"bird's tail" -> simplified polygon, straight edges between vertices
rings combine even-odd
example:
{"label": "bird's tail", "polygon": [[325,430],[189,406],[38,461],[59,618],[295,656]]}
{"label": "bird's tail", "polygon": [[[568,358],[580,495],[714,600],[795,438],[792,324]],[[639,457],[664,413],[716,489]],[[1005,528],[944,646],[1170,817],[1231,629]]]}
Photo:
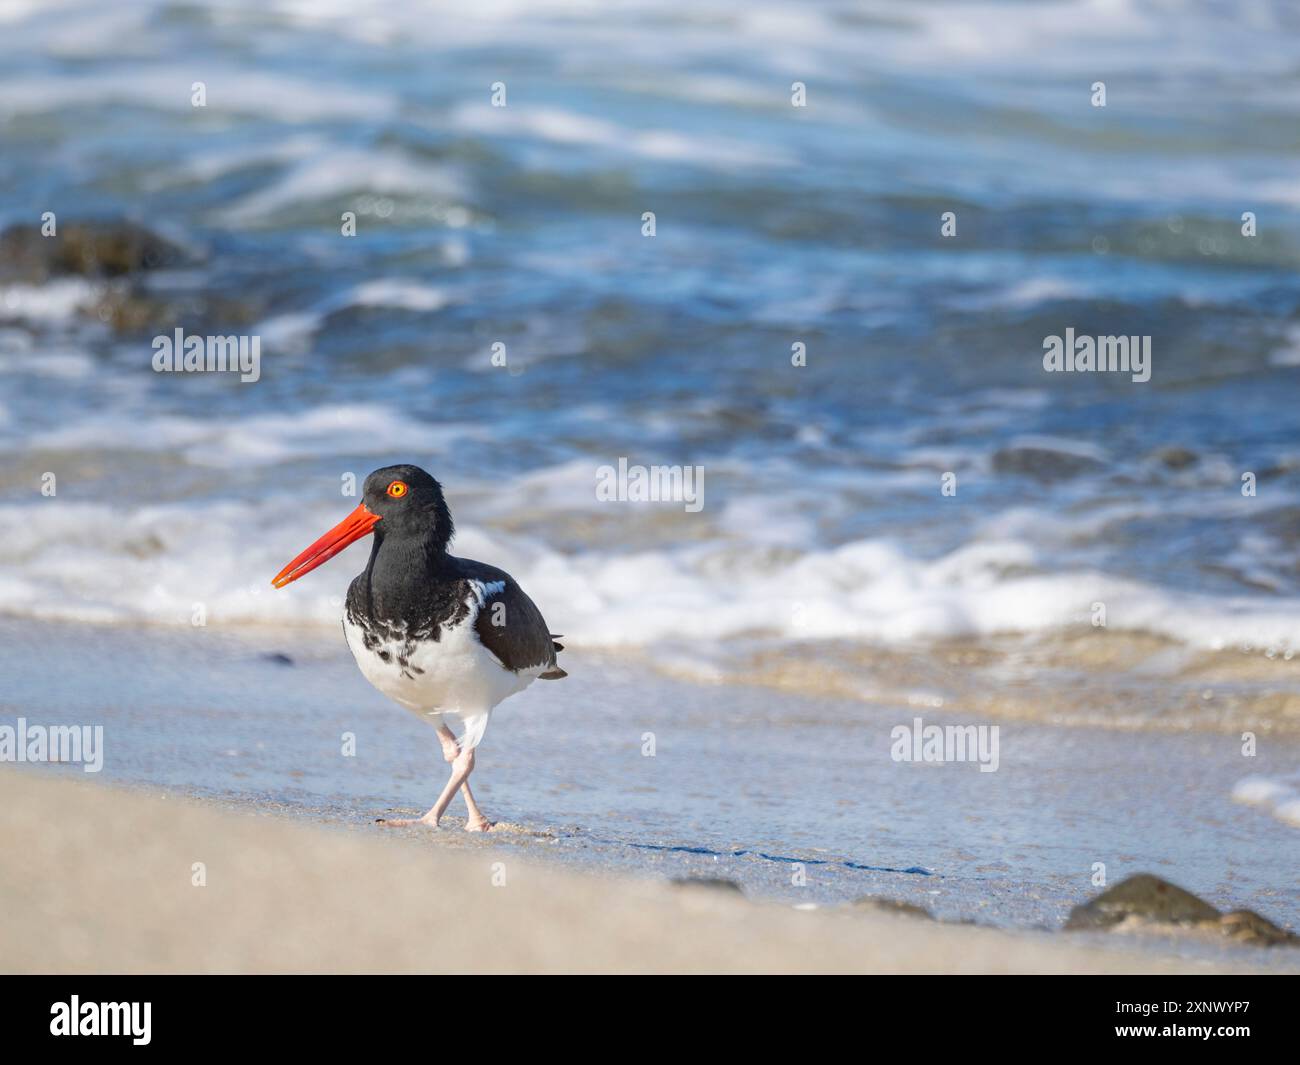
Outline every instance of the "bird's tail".
{"label": "bird's tail", "polygon": [[[556,664],[552,668],[545,672],[539,674],[539,679],[556,680],[569,676],[565,671]],[[558,653],[564,650],[563,645],[557,642],[562,636],[562,634],[550,634],[553,644],[553,652]]]}

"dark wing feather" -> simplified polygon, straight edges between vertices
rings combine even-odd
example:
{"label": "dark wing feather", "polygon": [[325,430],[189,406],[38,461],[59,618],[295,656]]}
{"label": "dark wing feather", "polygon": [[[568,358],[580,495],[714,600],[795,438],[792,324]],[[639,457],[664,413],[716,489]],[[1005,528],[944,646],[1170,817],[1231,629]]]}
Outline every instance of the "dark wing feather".
{"label": "dark wing feather", "polygon": [[556,665],[556,651],[548,627],[536,605],[508,574],[489,566],[475,563],[474,571],[465,575],[486,583],[503,582],[504,588],[487,596],[475,620],[475,628],[481,643],[508,669],[515,672],[540,666],[549,667],[540,676],[549,680],[568,675]]}

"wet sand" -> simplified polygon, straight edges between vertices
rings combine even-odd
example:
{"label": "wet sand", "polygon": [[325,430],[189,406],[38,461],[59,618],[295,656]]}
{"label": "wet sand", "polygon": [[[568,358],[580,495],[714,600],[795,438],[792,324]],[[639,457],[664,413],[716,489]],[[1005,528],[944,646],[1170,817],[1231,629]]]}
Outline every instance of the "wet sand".
{"label": "wet sand", "polygon": [[[1093,973],[1246,971],[1252,957],[1213,961],[1173,957],[1149,943],[1095,944],[1088,938],[938,924],[915,918],[855,910],[803,912],[779,904],[748,901],[733,892],[577,873],[491,852],[456,852],[431,841],[317,827],[275,816],[238,814],[167,795],[147,795],[10,768],[0,773],[0,843],[7,857],[0,869],[0,956],[9,972],[406,972],[479,973],[662,972],[794,973],[831,972]],[[196,863],[206,882],[196,886]]]}

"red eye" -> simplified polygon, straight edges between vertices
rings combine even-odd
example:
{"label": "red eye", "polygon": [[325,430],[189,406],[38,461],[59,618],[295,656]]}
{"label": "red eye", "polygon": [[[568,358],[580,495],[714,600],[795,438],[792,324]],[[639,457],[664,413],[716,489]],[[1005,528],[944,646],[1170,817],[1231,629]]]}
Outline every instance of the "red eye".
{"label": "red eye", "polygon": [[390,497],[397,498],[403,497],[408,492],[408,487],[406,483],[401,481],[394,481],[387,487],[387,493]]}

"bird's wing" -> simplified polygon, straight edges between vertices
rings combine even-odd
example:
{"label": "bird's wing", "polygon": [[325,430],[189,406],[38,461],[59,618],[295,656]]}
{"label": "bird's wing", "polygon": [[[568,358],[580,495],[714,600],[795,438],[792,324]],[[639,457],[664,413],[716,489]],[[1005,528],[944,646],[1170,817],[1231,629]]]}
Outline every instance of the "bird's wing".
{"label": "bird's wing", "polygon": [[538,608],[508,574],[483,565],[484,573],[476,573],[473,578],[482,590],[482,603],[475,620],[475,629],[481,643],[509,670],[517,672],[541,666],[548,667],[542,676],[552,673],[565,675],[556,665],[556,650],[547,626]]}

